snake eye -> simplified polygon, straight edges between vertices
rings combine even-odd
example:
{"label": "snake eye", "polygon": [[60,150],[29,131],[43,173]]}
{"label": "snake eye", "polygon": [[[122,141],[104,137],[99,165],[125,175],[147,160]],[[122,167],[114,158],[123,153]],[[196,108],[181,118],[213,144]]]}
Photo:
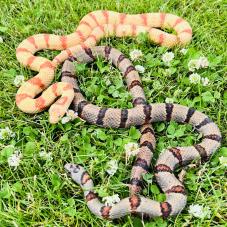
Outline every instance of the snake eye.
{"label": "snake eye", "polygon": [[69,163],[67,163],[67,165],[66,163],[64,167],[67,172],[70,173],[73,171],[74,165]]}
{"label": "snake eye", "polygon": [[73,173],[78,173],[80,169],[78,165],[76,165],[73,170]]}

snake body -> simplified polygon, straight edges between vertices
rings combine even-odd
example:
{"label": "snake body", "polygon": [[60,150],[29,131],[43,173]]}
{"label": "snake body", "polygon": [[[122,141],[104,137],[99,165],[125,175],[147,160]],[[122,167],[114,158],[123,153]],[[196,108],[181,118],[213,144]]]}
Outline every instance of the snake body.
{"label": "snake body", "polygon": [[[145,125],[141,130],[141,148],[143,148],[138,154],[132,170],[131,179],[131,196],[122,200],[118,203],[111,206],[106,206],[100,202],[93,188],[93,181],[83,167],[73,164],[66,164],[65,168],[68,172],[74,181],[80,185],[84,191],[84,195],[90,210],[99,217],[113,219],[121,217],[131,213],[135,213],[151,217],[162,216],[166,218],[170,215],[176,215],[185,207],[187,198],[185,189],[182,183],[177,179],[173,173],[176,167],[185,165],[196,159],[201,159],[205,162],[220,145],[221,135],[217,125],[213,122],[204,114],[191,108],[182,105],[165,103],[147,104],[146,103],[141,83],[137,72],[128,59],[119,51],[113,48],[108,47],[95,47],[78,52],[65,61],[62,70],[62,81],[70,83],[73,87],[75,92],[75,97],[73,101],[74,108],[78,113],[81,118],[92,124],[96,124],[103,127],[108,127],[117,128],[122,127],[126,128],[132,125]],[[96,106],[86,101],[80,91],[76,80],[74,67],[72,62],[75,61],[82,63],[92,62],[97,56],[101,56],[110,61],[120,69],[126,79],[127,85],[133,97],[134,108],[130,109],[105,108]],[[169,148],[162,153],[158,159],[154,169],[157,182],[166,196],[166,202],[159,202],[140,196],[136,194],[140,189],[141,175],[147,171],[149,167],[151,159],[151,151],[153,150],[154,140],[153,132],[149,123],[153,122],[168,121],[172,120],[181,123],[190,123],[197,131],[203,135],[203,139],[200,143],[193,146]]]}
{"label": "snake body", "polygon": [[[158,13],[149,13],[132,15],[110,11],[100,11],[92,12],[83,17],[74,33],[63,36],[48,34],[39,34],[31,36],[21,42],[16,50],[16,57],[21,64],[34,70],[39,72],[36,76],[24,83],[19,89],[16,96],[16,104],[21,110],[27,113],[37,113],[43,110],[52,104],[49,110],[50,114],[50,123],[56,123],[64,115],[73,98],[73,88],[64,83],[56,83],[48,87],[53,79],[55,70],[58,65],[78,51],[88,47],[95,46],[100,39],[104,37],[113,36],[121,37],[128,36],[136,36],[142,32],[147,32],[150,40],[163,46],[171,47],[177,45],[184,45],[190,42],[192,35],[192,30],[188,22],[179,17],[172,14]],[[51,61],[43,57],[34,56],[35,52],[44,49],[63,50]],[[168,33],[156,28],[169,28],[175,31],[176,35]],[[37,99],[36,96],[44,90],[47,89]],[[62,97],[52,105],[58,96]]]}
{"label": "snake body", "polygon": [[[122,128],[128,127],[126,124],[127,120],[128,110],[124,110],[109,108],[100,108],[87,102],[81,93],[75,77],[75,73],[73,61],[77,61],[83,63],[93,62],[98,56],[102,57],[111,62],[117,67],[118,67],[126,79],[128,88],[132,96],[134,107],[142,104],[146,104],[146,100],[145,96],[138,73],[130,61],[117,49],[109,47],[98,46],[93,48],[78,52],[73,56],[64,62],[61,74],[62,78],[62,82],[70,83],[74,87],[75,96],[73,102],[73,107],[80,117],[89,122],[103,127]],[[147,173],[153,154],[156,144],[153,127],[149,123],[149,118],[147,118],[141,128],[140,149],[133,167],[130,182],[130,189],[131,193],[137,193],[141,190],[142,180],[142,174]],[[141,169],[137,167],[141,165]]]}

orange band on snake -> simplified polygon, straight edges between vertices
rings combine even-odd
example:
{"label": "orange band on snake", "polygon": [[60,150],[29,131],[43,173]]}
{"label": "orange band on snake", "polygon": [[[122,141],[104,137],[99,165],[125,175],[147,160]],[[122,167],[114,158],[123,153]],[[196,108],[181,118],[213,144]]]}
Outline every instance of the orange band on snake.
{"label": "orange band on snake", "polygon": [[[16,57],[21,64],[31,69],[39,72],[35,77],[29,80],[22,85],[17,92],[16,101],[17,106],[23,111],[27,113],[38,113],[52,104],[50,110],[50,123],[56,123],[63,116],[73,99],[74,93],[72,88],[64,89],[68,84],[60,82],[56,84],[57,89],[53,92],[52,86],[48,87],[53,80],[56,67],[70,56],[83,48],[95,46],[101,38],[112,36],[120,37],[127,36],[135,36],[146,31],[151,41],[160,45],[168,47],[172,47],[176,45],[185,45],[191,41],[192,35],[192,30],[188,22],[177,16],[171,14],[159,13],[148,13],[131,15],[110,11],[94,11],[83,17],[74,33],[62,36],[50,34],[39,34],[31,36],[20,43],[16,51]],[[63,50],[51,61],[43,57],[33,56],[36,52],[44,49]],[[176,33],[176,35],[168,33],[156,28],[166,29],[167,28],[173,29]],[[55,101],[58,96],[62,96],[63,102],[51,104]],[[39,98],[35,97],[46,89]]]}

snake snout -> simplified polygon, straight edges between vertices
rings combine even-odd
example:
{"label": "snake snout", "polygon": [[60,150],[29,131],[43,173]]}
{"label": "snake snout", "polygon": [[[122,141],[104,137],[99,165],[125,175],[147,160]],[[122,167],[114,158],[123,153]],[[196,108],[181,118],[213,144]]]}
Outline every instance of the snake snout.
{"label": "snake snout", "polygon": [[74,173],[78,172],[80,168],[79,167],[78,165],[70,163],[67,163],[67,165],[66,163],[64,167],[67,172],[70,173],[74,172]]}

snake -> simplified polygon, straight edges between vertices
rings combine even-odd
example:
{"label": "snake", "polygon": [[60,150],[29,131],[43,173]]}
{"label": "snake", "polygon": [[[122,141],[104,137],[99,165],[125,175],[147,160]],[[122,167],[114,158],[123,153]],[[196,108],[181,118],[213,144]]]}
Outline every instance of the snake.
{"label": "snake", "polygon": [[[49,111],[49,119],[50,123],[57,123],[67,110],[74,97],[74,92],[70,84],[62,82],[55,83],[51,85],[57,67],[70,56],[79,51],[96,45],[101,38],[113,36],[120,37],[135,37],[142,33],[146,33],[151,41],[162,46],[171,47],[178,45],[181,46],[188,44],[192,38],[192,29],[187,21],[175,15],[167,13],[154,13],[132,14],[128,14],[105,10],[97,10],[89,13],[82,18],[78,26],[74,32],[68,35],[40,34],[32,35],[21,42],[16,49],[16,56],[18,61],[24,66],[38,72],[38,74],[21,85],[16,94],[16,104],[21,111],[32,114],[40,112],[50,106]],[[40,56],[35,56],[35,53],[43,49],[58,50],[62,51],[51,60]],[[165,29],[172,29],[175,34],[162,31]]]}
{"label": "snake", "polygon": [[[127,128],[133,125],[138,126],[142,125],[141,130],[140,151],[137,156],[132,169],[131,178],[131,192],[130,196],[111,206],[107,204],[101,203],[95,191],[93,182],[87,171],[81,166],[76,164],[70,163],[65,164],[65,169],[74,181],[81,186],[84,192],[84,196],[90,211],[99,217],[107,219],[114,219],[122,217],[129,214],[136,214],[148,217],[161,217],[166,218],[170,216],[179,214],[186,205],[187,199],[186,190],[183,184],[174,174],[174,170],[178,167],[184,166],[195,160],[200,159],[204,162],[217,150],[221,142],[221,134],[216,124],[207,116],[203,113],[196,110],[179,104],[167,103],[161,103],[147,104],[140,79],[137,71],[130,61],[117,49],[107,46],[98,46],[91,48],[82,50],[67,59],[63,65],[61,74],[63,82],[70,83],[73,87],[75,95],[73,102],[73,108],[77,112],[79,117],[92,124],[96,124],[102,127],[121,128]],[[126,80],[127,86],[133,98],[134,107],[130,109],[107,108],[94,105],[86,100],[81,93],[76,79],[74,61],[78,63],[87,63],[92,62],[99,56],[104,58],[120,69],[123,75]],[[148,172],[152,154],[153,148],[155,141],[153,131],[150,122],[174,121],[180,123],[184,123],[191,124],[197,132],[201,134],[203,138],[201,142],[192,146],[168,148],[161,153],[154,167],[155,176],[158,184],[166,196],[166,200],[162,202],[155,201],[137,194],[141,188],[142,174]]]}

